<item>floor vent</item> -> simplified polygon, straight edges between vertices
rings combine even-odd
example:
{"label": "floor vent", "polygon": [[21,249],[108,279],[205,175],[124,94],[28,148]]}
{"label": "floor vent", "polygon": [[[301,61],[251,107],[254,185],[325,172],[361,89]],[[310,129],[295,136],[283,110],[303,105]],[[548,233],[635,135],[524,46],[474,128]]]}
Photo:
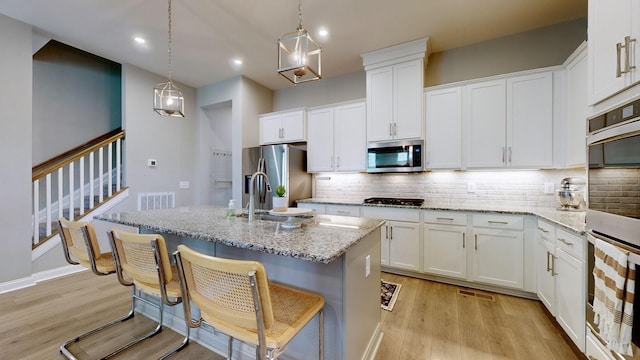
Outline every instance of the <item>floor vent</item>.
{"label": "floor vent", "polygon": [[491,301],[495,301],[495,300],[494,296],[489,294],[477,292],[473,290],[465,289],[458,289],[458,294],[464,296],[474,297],[485,300]]}
{"label": "floor vent", "polygon": [[155,193],[138,193],[138,210],[149,210],[158,209],[175,208],[175,192],[157,192]]}

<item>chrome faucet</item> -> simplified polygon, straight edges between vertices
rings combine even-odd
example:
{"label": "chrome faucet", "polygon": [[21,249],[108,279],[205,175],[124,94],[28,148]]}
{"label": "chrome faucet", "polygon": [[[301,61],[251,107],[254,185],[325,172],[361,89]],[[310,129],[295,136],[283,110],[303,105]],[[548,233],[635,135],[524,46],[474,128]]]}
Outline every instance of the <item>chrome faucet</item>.
{"label": "chrome faucet", "polygon": [[264,177],[266,184],[266,188],[268,192],[270,188],[268,177],[263,171],[258,171],[251,175],[249,189],[249,203],[248,218],[248,222],[252,222],[254,218],[255,214],[254,194],[255,192],[255,179],[260,176]]}

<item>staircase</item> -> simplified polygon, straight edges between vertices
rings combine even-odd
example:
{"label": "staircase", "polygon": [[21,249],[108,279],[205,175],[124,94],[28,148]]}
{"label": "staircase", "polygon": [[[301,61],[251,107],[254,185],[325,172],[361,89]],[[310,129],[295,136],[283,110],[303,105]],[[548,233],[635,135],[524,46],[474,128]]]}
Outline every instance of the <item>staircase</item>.
{"label": "staircase", "polygon": [[128,192],[126,187],[122,185],[121,177],[122,151],[122,142],[124,138],[124,131],[117,129],[43,163],[33,168],[32,177],[32,196],[33,200],[32,223],[33,227],[32,242],[32,248],[35,249],[45,243],[57,234],[55,223],[59,217],[63,216],[68,219],[79,220],[90,214],[94,214],[101,207]]}

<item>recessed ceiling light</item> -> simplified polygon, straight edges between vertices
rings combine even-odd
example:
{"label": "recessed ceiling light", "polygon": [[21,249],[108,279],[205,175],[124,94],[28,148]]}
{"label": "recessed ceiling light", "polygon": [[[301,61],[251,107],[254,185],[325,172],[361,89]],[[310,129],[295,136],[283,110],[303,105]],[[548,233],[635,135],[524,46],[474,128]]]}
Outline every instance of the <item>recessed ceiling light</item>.
{"label": "recessed ceiling light", "polygon": [[326,28],[322,28],[318,31],[318,35],[323,38],[324,38],[328,37],[328,33],[329,33],[327,29]]}
{"label": "recessed ceiling light", "polygon": [[146,42],[146,40],[144,38],[140,37],[134,37],[135,42],[141,44],[145,44]]}
{"label": "recessed ceiling light", "polygon": [[233,63],[237,65],[242,65],[243,63],[242,59],[236,58],[237,59],[233,59]]}

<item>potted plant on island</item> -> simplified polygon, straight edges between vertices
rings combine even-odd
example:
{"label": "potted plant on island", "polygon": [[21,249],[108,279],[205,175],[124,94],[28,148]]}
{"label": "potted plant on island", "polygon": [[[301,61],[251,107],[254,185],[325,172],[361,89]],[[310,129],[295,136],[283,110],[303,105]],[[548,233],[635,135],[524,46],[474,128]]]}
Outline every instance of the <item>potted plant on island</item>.
{"label": "potted plant on island", "polygon": [[283,212],[287,211],[288,207],[288,199],[289,198],[285,197],[286,193],[286,189],[284,185],[280,185],[276,188],[275,193],[277,195],[273,197],[273,211],[282,212]]}

